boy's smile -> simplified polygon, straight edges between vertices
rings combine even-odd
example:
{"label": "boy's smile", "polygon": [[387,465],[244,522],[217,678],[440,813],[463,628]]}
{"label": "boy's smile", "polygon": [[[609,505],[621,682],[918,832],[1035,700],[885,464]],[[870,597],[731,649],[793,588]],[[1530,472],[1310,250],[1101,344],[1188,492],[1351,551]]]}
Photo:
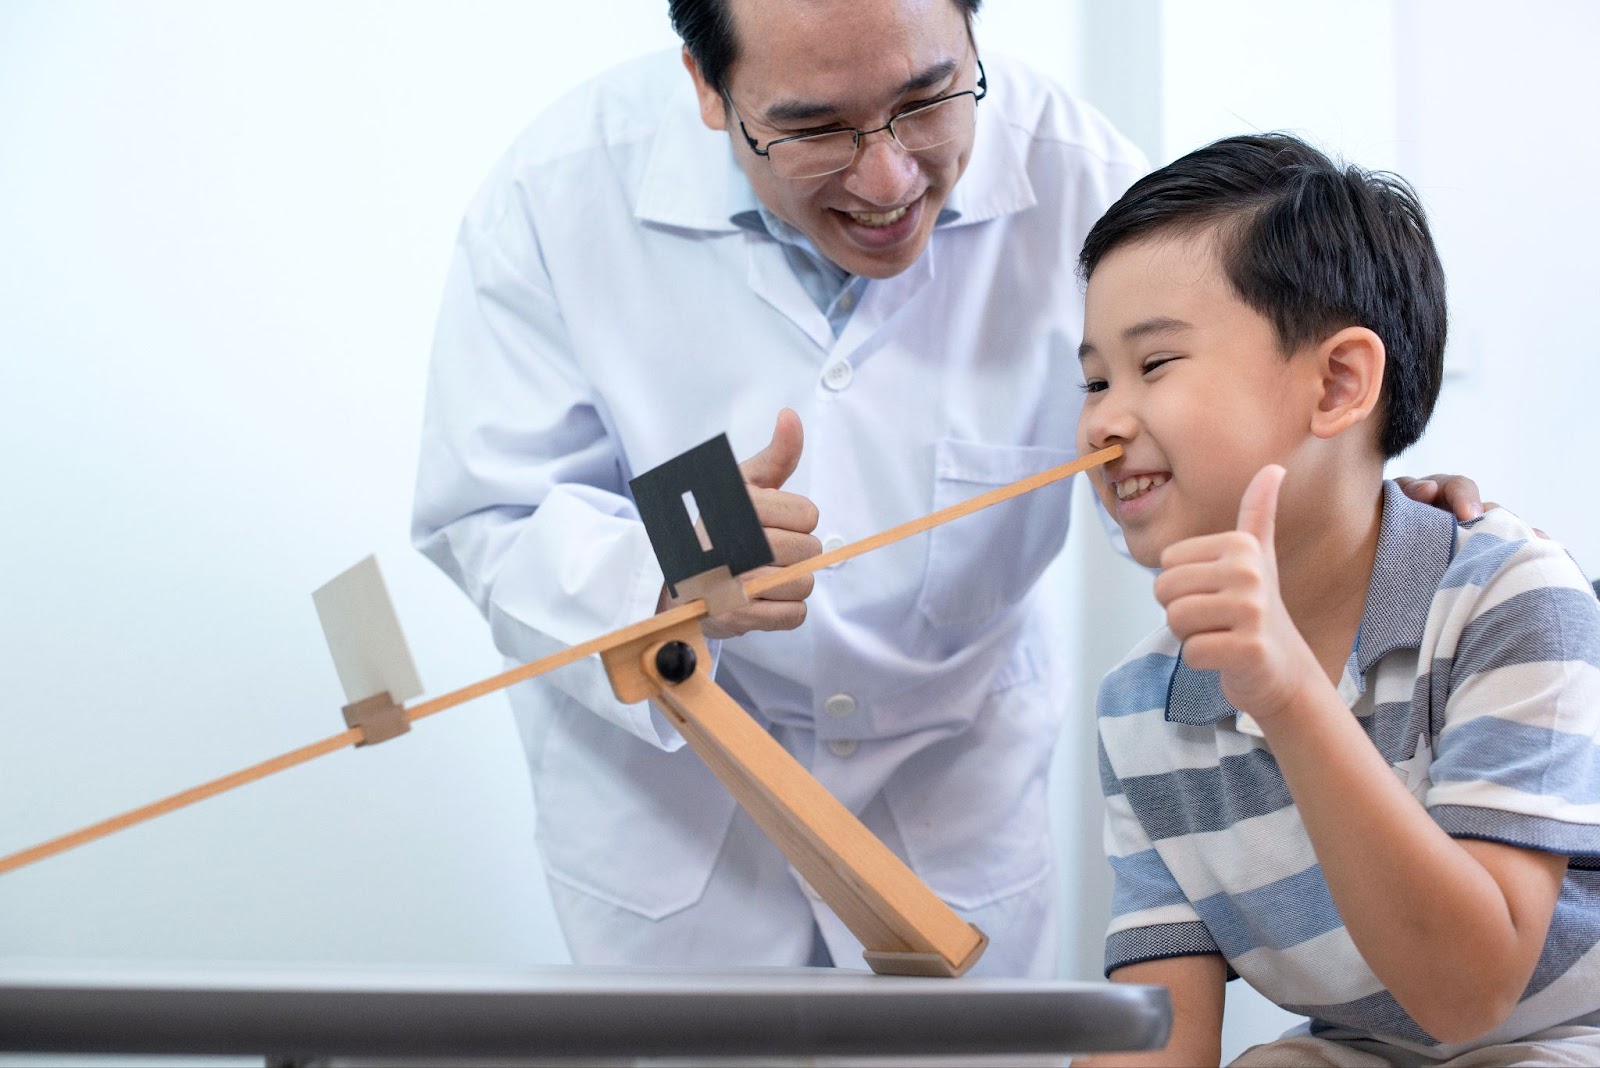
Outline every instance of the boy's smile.
{"label": "boy's smile", "polygon": [[1080,451],[1122,443],[1125,456],[1090,475],[1102,503],[1123,529],[1132,555],[1146,566],[1157,566],[1162,549],[1184,538],[1233,529],[1242,492],[1255,472],[1268,463],[1288,463],[1308,437],[1307,404],[1316,404],[1304,363],[1284,356],[1272,322],[1239,299],[1217,261],[1214,228],[1190,235],[1164,233],[1114,249],[1095,267],[1086,296],[1085,340],[1080,352],[1087,392],[1077,434]]}

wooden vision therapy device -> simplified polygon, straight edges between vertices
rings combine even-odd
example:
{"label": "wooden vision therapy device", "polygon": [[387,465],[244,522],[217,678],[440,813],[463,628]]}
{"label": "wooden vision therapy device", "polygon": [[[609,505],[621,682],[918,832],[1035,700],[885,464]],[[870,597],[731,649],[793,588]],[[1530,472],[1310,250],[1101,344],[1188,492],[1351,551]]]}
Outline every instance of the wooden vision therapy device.
{"label": "wooden vision therapy device", "polygon": [[[415,721],[598,653],[620,702],[655,701],[699,757],[865,947],[865,959],[876,973],[949,977],[962,975],[981,957],[988,940],[981,930],[963,921],[714,682],[709,672],[710,658],[700,621],[802,576],[1027,493],[1121,456],[1121,447],[1112,446],[793,565],[742,581],[736,576],[772,562],[771,552],[725,435],[721,435],[635,478],[630,485],[670,591],[684,603],[647,619],[428,701],[403,705],[423,691],[374,559],[369,557],[315,592],[314,599],[348,703],[343,709],[347,731],[0,859],[0,875],[342,748],[373,745],[405,733]],[[690,497],[701,512],[698,526],[688,511]]]}

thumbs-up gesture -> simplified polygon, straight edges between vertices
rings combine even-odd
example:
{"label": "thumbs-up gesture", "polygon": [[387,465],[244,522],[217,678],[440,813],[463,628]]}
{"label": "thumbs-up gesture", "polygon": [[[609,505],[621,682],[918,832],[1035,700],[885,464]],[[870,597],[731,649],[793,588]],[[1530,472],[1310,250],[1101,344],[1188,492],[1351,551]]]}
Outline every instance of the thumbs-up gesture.
{"label": "thumbs-up gesture", "polygon": [[1220,671],[1224,694],[1236,708],[1261,721],[1290,707],[1308,681],[1324,677],[1316,658],[1290,618],[1280,595],[1274,538],[1277,505],[1285,468],[1270,464],[1256,473],[1241,499],[1236,530],[1186,539],[1169,546],[1161,555],[1162,572],[1155,582],[1155,595],[1166,611],[1168,626],[1183,643],[1183,659],[1194,669]]}
{"label": "thumbs-up gesture", "polygon": [[[774,556],[773,564],[754,570],[747,577],[757,576],[820,554],[820,542],[813,534],[819,519],[817,507],[807,498],[781,489],[800,462],[804,432],[798,414],[786,408],[779,412],[770,444],[738,465]],[[702,628],[709,638],[728,638],[754,630],[785,630],[797,628],[806,618],[806,599],[814,588],[814,577],[808,574],[768,591],[738,609],[706,617]],[[660,610],[676,604],[663,589]]]}

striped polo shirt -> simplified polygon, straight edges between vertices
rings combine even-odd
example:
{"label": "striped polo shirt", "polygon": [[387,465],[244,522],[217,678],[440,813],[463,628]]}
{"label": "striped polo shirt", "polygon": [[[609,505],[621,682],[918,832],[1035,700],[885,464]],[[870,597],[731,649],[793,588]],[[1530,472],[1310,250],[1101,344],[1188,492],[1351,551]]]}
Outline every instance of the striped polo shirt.
{"label": "striped polo shirt", "polygon": [[1294,802],[1257,726],[1223,697],[1218,674],[1185,667],[1177,639],[1163,628],[1139,645],[1104,681],[1098,697],[1101,773],[1107,808],[1106,843],[1116,882],[1106,949],[1106,969],[1172,956],[1221,953],[1231,970],[1285,1009],[1311,1018],[1311,1032],[1328,1038],[1374,1038],[1439,1057],[1600,1014],[1600,603],[1571,557],[1503,508],[1461,526],[1446,512],[1408,500],[1393,483],[1385,483],[1379,541],[1360,629],[1337,690],[1395,773],[1451,836],[1497,841],[1572,857],[1542,956],[1516,1010],[1498,1029],[1468,1044],[1439,1045],[1410,1018],[1367,966],[1343,926]]}

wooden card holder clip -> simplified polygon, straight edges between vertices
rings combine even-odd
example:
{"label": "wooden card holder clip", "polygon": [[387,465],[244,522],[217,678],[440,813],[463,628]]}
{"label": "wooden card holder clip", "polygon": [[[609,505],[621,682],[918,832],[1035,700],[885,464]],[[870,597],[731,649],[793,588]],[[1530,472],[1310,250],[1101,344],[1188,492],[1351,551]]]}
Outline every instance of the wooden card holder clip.
{"label": "wooden card holder clip", "polygon": [[342,711],[347,726],[363,731],[363,739],[356,743],[357,747],[374,745],[406,733],[410,728],[410,722],[403,707],[394,701],[389,692],[380,692],[362,700],[343,706]]}

